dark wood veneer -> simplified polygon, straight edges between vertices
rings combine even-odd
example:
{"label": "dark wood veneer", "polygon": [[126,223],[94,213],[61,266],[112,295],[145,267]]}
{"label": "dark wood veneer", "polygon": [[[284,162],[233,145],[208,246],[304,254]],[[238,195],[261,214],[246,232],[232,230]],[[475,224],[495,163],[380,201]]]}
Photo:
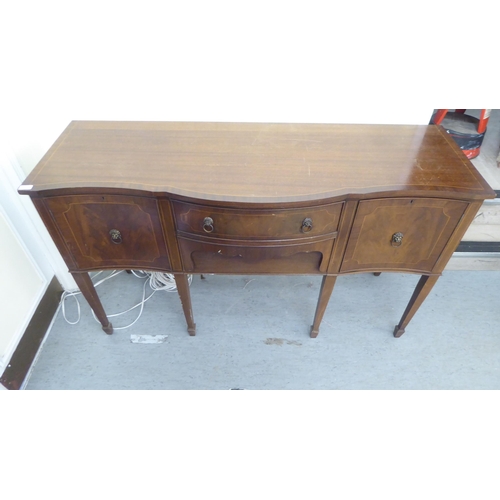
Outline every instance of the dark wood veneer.
{"label": "dark wood veneer", "polygon": [[[380,270],[403,270],[413,272],[431,272],[436,262],[467,207],[467,202],[422,198],[400,198],[390,199],[360,201],[341,268],[341,272]],[[401,234],[401,245],[397,246],[391,243],[391,239],[395,233]]]}
{"label": "dark wood veneer", "polygon": [[[76,262],[76,269],[87,269],[127,267],[170,270],[171,268],[163,235],[159,212],[156,200],[149,198],[133,196],[124,196],[79,195],[75,196],[59,196],[47,198],[45,202],[59,229],[71,254]],[[114,241],[111,234],[115,230],[119,236],[118,240]]]}
{"label": "dark wood veneer", "polygon": [[324,275],[310,336],[315,338],[339,273],[392,271],[420,273],[422,277],[394,334],[400,336],[436,281],[484,199],[496,196],[468,159],[440,126],[155,122],[72,122],[21,186],[20,193],[29,194],[77,282],[106,331],[111,334],[112,328],[86,271],[99,268],[150,269],[174,273],[190,336],[196,333],[186,273],[263,274],[320,274]]}
{"label": "dark wood veneer", "polygon": [[[339,203],[302,209],[271,210],[233,209],[174,202],[174,210],[178,230],[196,235],[209,236],[220,238],[234,238],[263,240],[300,239],[306,239],[319,235],[334,234],[337,230],[343,203]],[[212,229],[209,233],[202,223],[207,216],[213,220]],[[311,220],[311,225],[304,227],[304,221]]]}

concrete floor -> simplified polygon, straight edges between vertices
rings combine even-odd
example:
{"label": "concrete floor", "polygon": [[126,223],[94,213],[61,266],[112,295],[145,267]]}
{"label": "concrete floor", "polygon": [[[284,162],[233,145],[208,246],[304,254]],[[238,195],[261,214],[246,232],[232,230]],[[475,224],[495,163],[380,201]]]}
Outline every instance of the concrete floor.
{"label": "concrete floor", "polygon": [[[402,313],[417,281],[418,276],[388,273],[378,277],[368,274],[339,277],[317,339],[310,339],[308,334],[314,313],[321,277],[208,276],[204,281],[196,275],[191,288],[197,332],[196,337],[188,337],[177,293],[158,292],[146,305],[142,316],[134,326],[107,336],[93,318],[86,302],[81,299],[82,319],[76,326],[67,324],[59,311],[27,384],[26,389],[412,389],[500,389],[500,272],[445,271],[402,337],[396,340],[391,334]],[[141,299],[143,281],[123,273],[101,285],[98,290],[108,314],[126,309]],[[131,335],[169,335],[163,344],[137,344],[131,342]],[[131,313],[113,321],[115,327],[130,323],[136,314]],[[76,309],[69,299],[67,313],[73,319]]]}

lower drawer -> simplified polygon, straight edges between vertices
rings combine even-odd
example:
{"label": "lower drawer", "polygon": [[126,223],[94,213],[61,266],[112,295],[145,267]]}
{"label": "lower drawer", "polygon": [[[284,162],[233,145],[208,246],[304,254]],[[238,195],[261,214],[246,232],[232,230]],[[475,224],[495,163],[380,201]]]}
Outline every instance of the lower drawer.
{"label": "lower drawer", "polygon": [[322,274],[326,272],[333,245],[335,239],[329,239],[306,244],[300,244],[272,246],[244,245],[211,243],[179,237],[178,240],[185,271],[195,273],[250,274]]}

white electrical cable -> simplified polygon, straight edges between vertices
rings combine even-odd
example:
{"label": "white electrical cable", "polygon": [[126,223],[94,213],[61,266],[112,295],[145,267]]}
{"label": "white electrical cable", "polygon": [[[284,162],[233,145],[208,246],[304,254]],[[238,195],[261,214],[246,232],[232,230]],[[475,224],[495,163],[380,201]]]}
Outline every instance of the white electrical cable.
{"label": "white electrical cable", "polygon": [[[154,290],[162,290],[170,292],[175,292],[177,289],[174,276],[172,274],[157,272],[152,272],[150,275],[150,287]],[[192,275],[188,275],[188,279],[189,285],[192,281]]]}
{"label": "white electrical cable", "polygon": [[[76,324],[80,321],[81,311],[79,302],[76,296],[82,293],[79,289],[71,291],[64,291],[61,297],[61,307],[63,316],[67,323],[72,325]],[[65,303],[67,297],[73,297],[77,304],[77,320],[73,322],[68,320],[66,316]],[[112,271],[110,275],[99,281],[93,284],[97,286],[109,279],[117,275],[123,271]],[[104,272],[100,271],[90,277],[92,280]]]}
{"label": "white electrical cable", "polygon": [[[79,322],[81,313],[80,304],[77,298],[76,299],[76,295],[81,293],[80,291],[76,292],[64,291],[61,297],[61,305],[62,313],[64,318],[68,324],[73,325],[77,324]],[[65,306],[65,302],[67,297],[72,297],[75,299],[77,307],[77,314],[78,312],[77,320],[73,322],[68,320],[66,316]]]}
{"label": "white electrical cable", "polygon": [[[146,286],[148,282],[146,279],[143,286],[143,293],[141,302],[140,302],[127,310],[119,313],[107,315],[107,319],[108,318],[116,317],[127,313],[140,306],[140,310],[138,315],[134,321],[128,325],[121,327],[113,327],[113,330],[120,330],[129,328],[133,325],[138,321],[142,314],[145,302],[151,298],[155,292],[154,290],[147,298],[145,297],[146,293]],[[93,310],[91,309],[92,314],[95,320],[100,323],[95,314]],[[133,274],[136,276],[138,275]]]}
{"label": "white electrical cable", "polygon": [[[114,330],[120,330],[128,328],[135,324],[141,316],[143,311],[145,302],[151,298],[157,291],[161,290],[169,292],[173,292],[177,290],[174,275],[167,273],[142,271],[142,270],[137,271],[131,270],[132,274],[136,277],[142,279],[146,279],[143,286],[143,292],[141,301],[137,304],[123,312],[107,315],[108,318],[116,317],[127,313],[140,306],[139,313],[135,320],[127,326],[119,327],[113,327]],[[67,323],[72,325],[77,324],[80,320],[81,314],[80,305],[77,296],[82,293],[78,290],[73,291],[64,291],[61,298],[61,307],[63,316]],[[65,302],[68,297],[73,297],[77,304],[77,321],[69,321],[66,316]],[[97,286],[117,275],[124,271],[113,271],[110,275],[93,284],[95,288]],[[148,283],[153,292],[146,298],[146,287]],[[101,274],[101,270],[91,277],[92,280]],[[192,275],[188,275],[188,283],[191,284],[192,280]],[[99,322],[93,310],[91,309],[92,314],[95,320]]]}

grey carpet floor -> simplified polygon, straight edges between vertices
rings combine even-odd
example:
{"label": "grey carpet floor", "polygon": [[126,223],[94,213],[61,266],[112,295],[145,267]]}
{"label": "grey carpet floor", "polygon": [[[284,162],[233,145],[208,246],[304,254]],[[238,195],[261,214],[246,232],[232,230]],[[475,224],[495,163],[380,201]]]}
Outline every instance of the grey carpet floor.
{"label": "grey carpet floor", "polygon": [[[418,276],[388,273],[375,278],[371,273],[339,277],[317,339],[308,336],[315,309],[321,278],[306,276],[208,276],[203,280],[195,275],[191,289],[197,336],[188,337],[177,293],[158,292],[146,303],[142,316],[133,327],[106,336],[91,315],[88,305],[81,297],[82,318],[76,326],[67,324],[59,311],[30,376],[26,389],[161,389],[247,389],[500,389],[500,272],[449,271],[444,273],[402,336],[395,340],[392,333],[418,280]],[[123,273],[97,288],[108,315],[126,309],[141,299],[142,281]],[[139,344],[131,342],[131,335],[161,335],[169,335],[162,344]],[[115,327],[131,323],[138,310],[112,320]],[[67,315],[73,320],[76,310],[70,298],[67,303]]]}

